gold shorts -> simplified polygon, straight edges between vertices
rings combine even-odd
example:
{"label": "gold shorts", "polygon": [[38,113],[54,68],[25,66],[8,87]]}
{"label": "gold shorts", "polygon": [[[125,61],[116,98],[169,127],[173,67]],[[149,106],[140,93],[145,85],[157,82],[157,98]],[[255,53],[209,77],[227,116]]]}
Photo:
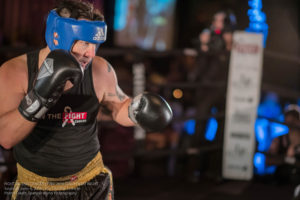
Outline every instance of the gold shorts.
{"label": "gold shorts", "polygon": [[110,178],[111,188],[112,186],[112,176],[110,171],[103,165],[102,157],[99,151],[98,154],[80,171],[74,174],[67,176],[57,178],[53,178],[40,176],[24,168],[19,164],[17,162],[17,172],[18,174],[16,182],[15,182],[12,194],[12,200],[16,199],[21,183],[37,190],[48,191],[61,191],[73,189],[85,184],[95,177],[101,173],[108,173]]}

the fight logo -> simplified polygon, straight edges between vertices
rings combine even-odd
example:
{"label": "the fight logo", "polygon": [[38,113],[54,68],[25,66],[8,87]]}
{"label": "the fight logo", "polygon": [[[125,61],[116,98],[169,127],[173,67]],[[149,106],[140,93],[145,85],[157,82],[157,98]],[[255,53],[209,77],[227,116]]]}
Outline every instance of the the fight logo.
{"label": "the fight logo", "polygon": [[62,127],[64,127],[68,124],[72,124],[74,127],[76,124],[77,123],[85,123],[87,120],[87,112],[72,112],[72,111],[71,107],[67,106],[64,109],[64,111],[62,119],[63,120]]}

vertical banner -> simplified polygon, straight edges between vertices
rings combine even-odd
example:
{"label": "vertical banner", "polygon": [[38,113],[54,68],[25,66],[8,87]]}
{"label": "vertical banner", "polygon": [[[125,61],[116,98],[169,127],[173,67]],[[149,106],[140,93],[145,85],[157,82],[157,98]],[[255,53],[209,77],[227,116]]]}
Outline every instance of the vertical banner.
{"label": "vertical banner", "polygon": [[263,38],[261,33],[251,33],[242,31],[238,31],[233,34],[233,47],[231,51],[229,75],[227,92],[225,124],[224,142],[223,153],[223,163],[222,170],[224,178],[242,180],[250,180],[253,175],[253,156],[255,149],[255,137],[254,128],[257,112],[257,108],[260,98],[260,93],[262,70],[263,46]]}
{"label": "vertical banner", "polygon": [[[137,63],[132,66],[133,72],[133,96],[136,96],[144,92],[145,88],[146,79],[145,76],[145,67],[143,63]],[[134,128],[134,138],[138,140],[146,138],[145,137],[145,131],[141,128],[137,126],[135,127]]]}

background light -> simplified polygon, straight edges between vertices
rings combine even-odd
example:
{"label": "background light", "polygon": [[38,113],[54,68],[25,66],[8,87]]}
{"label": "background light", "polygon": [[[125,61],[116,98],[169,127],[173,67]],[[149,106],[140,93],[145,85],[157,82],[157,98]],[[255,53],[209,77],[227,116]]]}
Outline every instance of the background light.
{"label": "background light", "polygon": [[276,168],[276,166],[266,166],[266,156],[262,153],[258,152],[256,153],[255,153],[253,161],[254,165],[254,170],[255,174],[263,175],[266,174],[273,174],[275,172]]}
{"label": "background light", "polygon": [[217,131],[218,127],[218,123],[217,120],[213,117],[209,118],[209,119],[206,126],[205,139],[209,141],[213,141],[215,138]]}
{"label": "background light", "polygon": [[196,121],[194,120],[189,120],[184,123],[184,128],[185,132],[189,135],[193,135],[195,132]]}
{"label": "background light", "polygon": [[259,33],[263,33],[263,44],[265,48],[268,31],[268,26],[266,23],[266,15],[265,13],[261,11],[262,7],[262,1],[260,0],[249,0],[248,3],[251,9],[249,9],[247,13],[249,17],[249,25],[247,29],[246,27],[246,31],[251,32]]}
{"label": "background light", "polygon": [[174,90],[173,91],[173,97],[177,99],[178,99],[182,98],[183,94],[183,91],[180,89],[176,89]]}

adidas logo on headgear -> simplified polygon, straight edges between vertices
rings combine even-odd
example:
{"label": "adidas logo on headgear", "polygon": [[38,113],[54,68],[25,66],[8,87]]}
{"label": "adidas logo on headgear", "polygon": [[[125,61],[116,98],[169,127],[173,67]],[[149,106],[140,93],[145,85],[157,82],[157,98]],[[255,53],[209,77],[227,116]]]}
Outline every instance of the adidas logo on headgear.
{"label": "adidas logo on headgear", "polygon": [[105,36],[103,28],[99,28],[101,29],[98,29],[98,31],[93,38],[93,40],[97,40],[98,41],[106,39],[105,38]]}

